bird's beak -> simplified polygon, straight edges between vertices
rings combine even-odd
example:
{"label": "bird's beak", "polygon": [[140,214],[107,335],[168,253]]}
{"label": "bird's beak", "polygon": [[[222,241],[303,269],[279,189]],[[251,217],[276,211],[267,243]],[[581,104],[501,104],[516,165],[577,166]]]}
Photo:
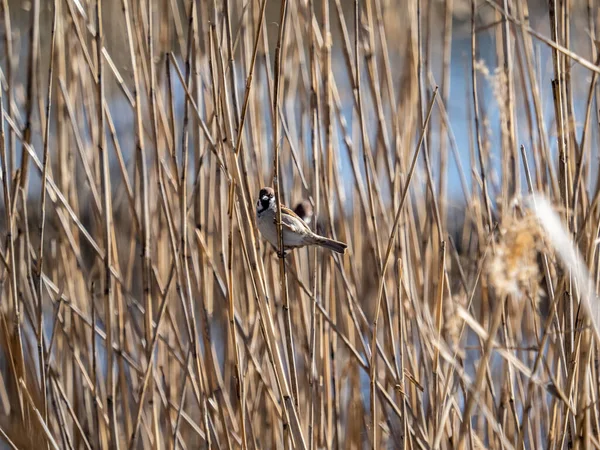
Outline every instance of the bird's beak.
{"label": "bird's beak", "polygon": [[263,202],[267,202],[269,198],[267,198],[269,197],[265,195],[261,197],[261,201]]}

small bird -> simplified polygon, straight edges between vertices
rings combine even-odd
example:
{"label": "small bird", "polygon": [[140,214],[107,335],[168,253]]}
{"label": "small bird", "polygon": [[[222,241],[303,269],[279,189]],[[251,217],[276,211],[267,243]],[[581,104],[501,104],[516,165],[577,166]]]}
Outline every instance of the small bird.
{"label": "small bird", "polygon": [[[290,209],[282,205],[281,216],[284,250],[288,250],[309,245],[315,245],[323,247],[339,253],[344,254],[347,244],[318,235],[311,231],[306,222]],[[279,249],[277,227],[276,223],[277,217],[277,203],[275,197],[274,190],[269,187],[265,187],[260,190],[257,205],[257,224],[260,231],[263,236],[275,249]]]}
{"label": "small bird", "polygon": [[307,224],[310,224],[313,216],[313,208],[309,200],[303,200],[296,205],[293,211],[298,216]]}

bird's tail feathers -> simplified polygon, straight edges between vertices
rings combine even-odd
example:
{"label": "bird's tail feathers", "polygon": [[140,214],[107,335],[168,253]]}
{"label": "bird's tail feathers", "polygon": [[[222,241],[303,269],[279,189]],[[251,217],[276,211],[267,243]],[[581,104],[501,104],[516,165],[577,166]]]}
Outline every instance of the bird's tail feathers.
{"label": "bird's tail feathers", "polygon": [[327,238],[321,236],[315,235],[315,239],[316,239],[315,243],[320,246],[341,254],[344,254],[348,244],[342,242]]}

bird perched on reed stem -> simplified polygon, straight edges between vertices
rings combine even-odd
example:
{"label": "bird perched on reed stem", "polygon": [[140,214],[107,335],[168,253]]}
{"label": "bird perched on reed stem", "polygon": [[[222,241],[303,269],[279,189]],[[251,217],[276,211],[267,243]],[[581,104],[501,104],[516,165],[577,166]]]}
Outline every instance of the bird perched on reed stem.
{"label": "bird perched on reed stem", "polygon": [[[283,239],[284,251],[309,245],[315,245],[326,248],[341,254],[345,253],[348,244],[315,234],[308,226],[305,221],[290,209],[281,204],[281,216]],[[275,197],[274,190],[270,187],[265,187],[260,190],[258,200],[256,205],[257,223],[259,230],[263,236],[275,249],[279,249],[277,226],[277,203]]]}

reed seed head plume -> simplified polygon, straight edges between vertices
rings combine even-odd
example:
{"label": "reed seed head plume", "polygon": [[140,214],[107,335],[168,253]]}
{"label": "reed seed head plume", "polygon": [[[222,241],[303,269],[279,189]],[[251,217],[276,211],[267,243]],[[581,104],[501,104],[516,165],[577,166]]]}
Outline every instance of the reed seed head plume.
{"label": "reed seed head plume", "polygon": [[547,237],[548,244],[552,246],[559,258],[565,270],[569,272],[575,281],[575,288],[580,297],[583,308],[590,320],[597,339],[600,339],[600,302],[596,293],[594,281],[590,275],[588,267],[581,254],[559,216],[548,199],[541,195],[532,195],[527,199],[527,204],[537,217],[539,224],[543,229]]}
{"label": "reed seed head plume", "polygon": [[536,298],[540,293],[539,280],[540,274],[537,262],[537,254],[542,245],[541,233],[534,215],[530,214],[519,217],[506,213],[499,224],[497,240],[494,253],[488,261],[487,272],[490,283],[499,297],[510,296],[520,298],[527,295]]}
{"label": "reed seed head plume", "polygon": [[464,353],[460,347],[458,346],[460,341],[462,331],[463,321],[460,317],[457,310],[457,306],[460,306],[464,308],[467,306],[467,295],[462,291],[451,296],[446,296],[444,304],[443,315],[444,313],[443,326],[443,330],[445,338],[453,347],[459,351],[459,356],[464,358]]}

